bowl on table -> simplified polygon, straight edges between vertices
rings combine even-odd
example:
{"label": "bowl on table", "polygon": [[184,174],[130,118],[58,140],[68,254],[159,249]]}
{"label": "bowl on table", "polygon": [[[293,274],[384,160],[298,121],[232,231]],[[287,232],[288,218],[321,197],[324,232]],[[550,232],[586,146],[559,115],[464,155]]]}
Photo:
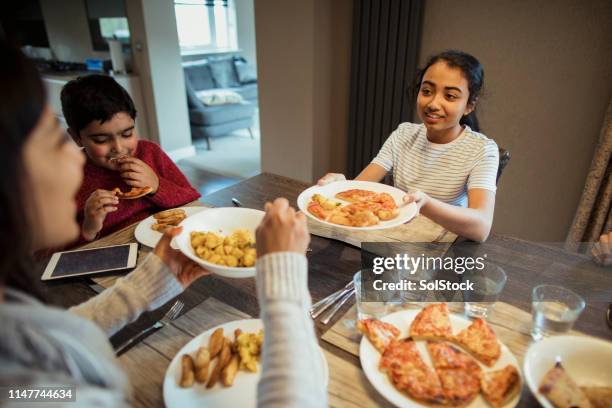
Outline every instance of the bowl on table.
{"label": "bowl on table", "polygon": [[181,224],[183,231],[179,236],[175,237],[173,242],[182,253],[204,268],[215,274],[226,277],[233,278],[244,278],[256,276],[255,266],[249,267],[233,267],[216,264],[203,259],[197,256],[191,244],[191,232],[212,232],[224,236],[228,236],[238,230],[246,230],[250,232],[254,238],[256,229],[265,215],[264,211],[246,208],[226,207],[228,208],[214,208],[195,214],[184,220]]}

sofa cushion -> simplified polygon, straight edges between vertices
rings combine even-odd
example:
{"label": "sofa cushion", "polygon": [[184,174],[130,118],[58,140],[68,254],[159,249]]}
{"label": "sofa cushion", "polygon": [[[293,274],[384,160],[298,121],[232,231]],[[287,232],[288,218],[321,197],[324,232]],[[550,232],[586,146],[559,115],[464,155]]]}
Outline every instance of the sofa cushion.
{"label": "sofa cushion", "polygon": [[218,88],[227,88],[240,86],[240,82],[238,79],[234,65],[233,57],[228,56],[226,57],[221,57],[213,59],[209,59],[208,63],[216,86]]}
{"label": "sofa cushion", "polygon": [[243,97],[238,93],[234,91],[227,89],[213,89],[209,90],[204,90],[196,92],[196,94],[199,99],[203,103],[208,106],[209,106],[240,103],[243,102]]}
{"label": "sofa cushion", "polygon": [[238,79],[241,84],[246,84],[255,83],[257,80],[257,74],[255,66],[252,64],[247,63],[241,60],[237,60],[235,63],[235,67]]}
{"label": "sofa cushion", "polygon": [[230,88],[231,90],[236,92],[242,96],[244,100],[256,101],[258,97],[258,92],[257,83],[253,83],[251,84],[245,84],[239,87],[234,88]]}
{"label": "sofa cushion", "polygon": [[248,102],[244,102],[239,104],[222,105],[214,106],[206,106],[206,109],[189,110],[190,123],[196,125],[203,125],[208,126],[241,119],[252,117],[254,113],[255,109],[254,105]]}
{"label": "sofa cushion", "polygon": [[201,60],[197,61],[189,62],[183,64],[183,68],[186,75],[195,91],[215,88],[215,83],[208,62],[205,60]]}

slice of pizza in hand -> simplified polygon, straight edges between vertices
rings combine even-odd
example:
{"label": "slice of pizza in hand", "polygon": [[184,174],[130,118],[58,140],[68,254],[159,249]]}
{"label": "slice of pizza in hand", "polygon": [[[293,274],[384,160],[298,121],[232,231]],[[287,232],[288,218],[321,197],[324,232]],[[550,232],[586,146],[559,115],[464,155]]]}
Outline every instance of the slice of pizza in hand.
{"label": "slice of pizza in hand", "polygon": [[150,187],[141,187],[143,188],[136,187],[132,187],[130,191],[126,192],[122,192],[120,188],[116,188],[111,191],[120,199],[135,199],[143,197],[152,192],[153,189]]}
{"label": "slice of pizza in hand", "polygon": [[393,340],[385,350],[381,358],[379,367],[381,371],[385,372],[394,386],[401,392],[407,395],[417,401],[429,404],[443,404],[446,402],[440,381],[435,373],[422,359],[413,339],[408,338],[400,340]]}
{"label": "slice of pizza in hand", "polygon": [[539,390],[556,408],[569,408],[573,407],[588,408],[592,407],[590,402],[579,387],[567,373],[560,362],[557,362],[544,376],[540,385]]}
{"label": "slice of pizza in hand", "polygon": [[471,356],[446,342],[432,341],[427,341],[427,348],[430,354],[434,366],[440,380],[446,401],[450,405],[455,406],[464,406],[470,403],[480,392],[480,385],[481,369],[478,364]]}
{"label": "slice of pizza in hand", "polygon": [[501,355],[501,348],[494,331],[483,319],[477,318],[472,324],[455,336],[454,341],[464,348],[480,361],[490,367],[494,365]]}
{"label": "slice of pizza in hand", "polygon": [[444,340],[448,340],[452,339],[452,329],[450,321],[448,308],[446,304],[441,303],[439,304],[432,304],[427,306],[420,311],[414,319],[410,327],[409,334],[413,338],[418,340],[423,339]]}
{"label": "slice of pizza in hand", "polygon": [[384,351],[391,342],[399,337],[400,333],[399,329],[393,325],[376,319],[364,319],[357,322],[357,328],[361,333],[365,335],[375,348],[382,354]]}
{"label": "slice of pizza in hand", "polygon": [[481,387],[483,395],[490,405],[496,408],[502,407],[515,397],[519,393],[521,386],[520,374],[515,366],[511,365],[507,365],[507,366],[499,370],[492,371],[483,373],[481,376]]}

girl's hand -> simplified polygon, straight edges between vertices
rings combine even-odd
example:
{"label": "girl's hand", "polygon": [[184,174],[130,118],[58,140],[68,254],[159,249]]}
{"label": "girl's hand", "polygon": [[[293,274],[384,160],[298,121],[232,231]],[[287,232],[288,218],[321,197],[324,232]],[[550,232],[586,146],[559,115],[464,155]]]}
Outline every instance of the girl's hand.
{"label": "girl's hand", "polygon": [[305,254],[307,248],[310,241],[310,235],[307,227],[305,215],[302,213],[296,213],[295,209],[289,206],[288,200],[284,198],[278,198],[272,203],[266,203],[265,208],[266,214],[256,231],[256,238],[257,256],[260,258],[267,254],[275,252],[293,252]]}
{"label": "girl's hand", "polygon": [[337,181],[345,181],[346,179],[345,175],[338,173],[327,173],[325,176],[318,180],[317,185],[321,186]]}
{"label": "girl's hand", "polygon": [[413,202],[417,205],[417,209],[420,213],[421,208],[427,204],[429,200],[429,196],[425,193],[419,190],[411,189],[407,193],[403,198],[404,203],[407,204]]}
{"label": "girl's hand", "polygon": [[612,230],[608,234],[604,234],[600,236],[600,240],[593,246],[592,250],[592,254],[595,261],[601,265],[605,266],[612,265]]}
{"label": "girl's hand", "polygon": [[162,237],[156,246],[154,252],[169,268],[171,272],[177,279],[184,289],[185,289],[200,277],[210,274],[210,272],[206,270],[188,258],[178,250],[174,250],[170,245],[173,238],[182,232],[182,227],[177,227],[173,228],[168,228],[164,233]]}
{"label": "girl's hand", "polygon": [[121,176],[127,185],[140,188],[147,187],[151,187],[153,195],[158,190],[159,184],[159,180],[156,174],[151,167],[141,160],[130,156],[125,156],[117,160]]}
{"label": "girl's hand", "polygon": [[104,221],[108,213],[116,211],[119,200],[113,192],[107,190],[99,189],[92,193],[85,203],[84,212],[84,218],[82,226],[82,236],[89,241],[94,240],[97,234],[99,233],[103,226]]}

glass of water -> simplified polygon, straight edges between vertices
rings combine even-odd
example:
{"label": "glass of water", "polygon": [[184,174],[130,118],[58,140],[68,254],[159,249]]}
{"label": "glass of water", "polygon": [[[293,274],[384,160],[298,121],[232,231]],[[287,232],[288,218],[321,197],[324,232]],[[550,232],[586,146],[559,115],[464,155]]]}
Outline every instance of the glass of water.
{"label": "glass of water", "polygon": [[502,291],[507,281],[507,276],[504,270],[497,265],[487,262],[482,270],[475,270],[463,273],[462,282],[469,282],[474,287],[470,289],[463,290],[464,307],[466,314],[471,317],[481,318],[485,318],[490,314]]}
{"label": "glass of water", "polygon": [[585,302],[582,297],[570,290],[560,286],[550,285],[539,285],[534,288],[532,294],[532,313],[533,321],[531,335],[534,340],[538,341],[545,337],[562,334],[569,331],[585,307]]}
{"label": "glass of water", "polygon": [[[381,293],[375,293],[367,283],[374,276],[371,269],[365,269],[359,271],[354,275],[353,280],[355,292],[357,311],[357,316],[358,320],[373,318],[379,318],[387,314],[388,306]],[[362,282],[362,271],[364,276],[364,282]]]}

